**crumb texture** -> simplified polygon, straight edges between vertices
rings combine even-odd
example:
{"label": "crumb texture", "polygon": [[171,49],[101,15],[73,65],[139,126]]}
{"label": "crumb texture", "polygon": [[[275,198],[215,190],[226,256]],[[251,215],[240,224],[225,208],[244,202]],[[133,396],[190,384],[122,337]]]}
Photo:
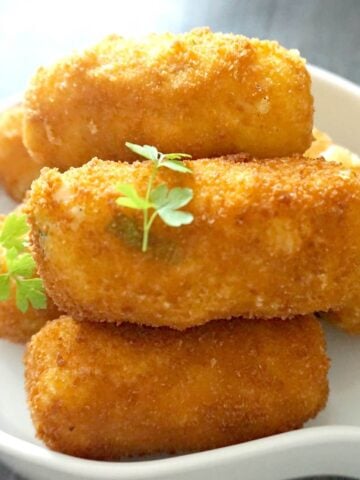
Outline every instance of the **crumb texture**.
{"label": "crumb texture", "polygon": [[157,218],[152,226],[149,251],[145,254],[140,251],[138,233],[142,218],[140,212],[116,205],[117,183],[131,183],[143,194],[151,168],[148,162],[128,163],[95,160],[80,168],[62,174],[50,168],[34,183],[27,206],[33,246],[40,272],[49,293],[61,310],[70,314],[76,319],[116,322],[126,321],[156,326],[165,325],[180,329],[217,319],[241,316],[262,318],[287,317],[338,308],[347,304],[359,284],[360,262],[360,179],[355,171],[335,163],[299,157],[251,161],[242,155],[226,157],[185,162],[194,173],[182,175],[164,169],[159,172],[159,183],[192,188],[195,196],[186,208],[194,215],[193,224],[179,228],[169,227]]}
{"label": "crumb texture", "polygon": [[204,326],[180,332],[165,328],[153,328],[130,325],[114,326],[74,321],[67,316],[46,325],[30,342],[25,358],[26,372],[26,385],[31,413],[38,436],[51,448],[61,452],[86,458],[111,459],[148,454],[199,451],[233,444],[298,428],[324,407],[328,395],[327,372],[329,367],[324,347],[324,338],[318,321],[310,317],[287,320],[241,320],[212,322]]}
{"label": "crumb texture", "polygon": [[182,152],[190,154],[195,158],[211,157],[244,151],[259,157],[273,157],[302,153],[310,146],[313,117],[313,102],[310,90],[311,81],[303,60],[296,51],[284,49],[277,42],[252,39],[237,35],[214,33],[207,29],[197,29],[185,34],[153,34],[142,40],[132,40],[113,35],[80,54],[75,54],[48,68],[40,68],[32,81],[26,94],[26,110],[24,126],[25,143],[35,160],[45,165],[57,166],[62,169],[83,164],[95,156],[106,159],[132,161],[136,158],[124,145],[126,141],[141,144],[155,145],[163,153]]}

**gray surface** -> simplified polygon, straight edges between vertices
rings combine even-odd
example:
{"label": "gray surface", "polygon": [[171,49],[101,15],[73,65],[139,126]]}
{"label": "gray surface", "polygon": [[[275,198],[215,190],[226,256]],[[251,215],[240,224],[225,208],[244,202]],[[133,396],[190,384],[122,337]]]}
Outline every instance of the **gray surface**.
{"label": "gray surface", "polygon": [[48,63],[76,48],[82,48],[98,40],[108,33],[117,32],[126,35],[144,33],[155,30],[180,32],[198,26],[208,25],[215,30],[240,32],[250,36],[277,39],[287,47],[298,48],[310,62],[324,67],[360,84],[360,1],[356,0],[147,0],[104,0],[100,2],[80,0],[64,0],[57,2],[42,0],[0,0],[0,63],[1,67],[0,98],[20,92],[25,88],[28,80],[39,65]]}
{"label": "gray surface", "polygon": [[[0,465],[0,480],[26,480],[22,478],[23,477],[18,476],[9,470],[4,466]],[[51,480],[50,478],[49,480]]]}
{"label": "gray surface", "polygon": [[[1,67],[0,98],[21,92],[35,68],[43,63],[48,63],[75,48],[81,48],[96,41],[107,33],[117,32],[125,35],[143,33],[151,31],[184,31],[194,27],[209,25],[213,30],[228,31],[263,38],[276,39],[289,48],[298,48],[308,61],[337,73],[360,84],[360,0],[354,0],[207,0],[103,0],[99,2],[64,0],[57,2],[41,0],[0,0],[0,63]],[[0,480],[19,480],[19,478],[0,465]]]}
{"label": "gray surface", "polygon": [[[196,24],[209,24],[215,29],[240,33],[250,36],[258,36],[262,38],[275,39],[289,48],[297,48],[312,63],[327,69],[360,83],[360,1],[356,0],[248,0],[235,0],[215,2],[208,2],[204,0],[197,0],[192,7],[190,1],[186,3],[189,11],[186,17],[185,28],[191,27]],[[213,5],[207,9],[206,5]]]}

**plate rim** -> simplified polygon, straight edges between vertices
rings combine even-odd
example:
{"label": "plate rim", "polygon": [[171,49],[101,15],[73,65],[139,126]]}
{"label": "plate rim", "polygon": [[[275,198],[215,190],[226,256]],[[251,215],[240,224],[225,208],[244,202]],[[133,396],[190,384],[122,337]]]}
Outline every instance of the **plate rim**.
{"label": "plate rim", "polygon": [[1,431],[0,432],[0,448],[2,454],[6,454],[14,458],[20,458],[33,464],[74,475],[82,475],[85,471],[89,480],[101,478],[105,480],[133,480],[169,477],[180,473],[185,474],[193,469],[210,468],[219,464],[228,464],[243,458],[249,458],[261,455],[273,456],[280,453],[282,454],[303,448],[327,447],[351,444],[360,444],[360,427],[335,425],[310,427],[283,433],[235,445],[199,452],[152,460],[144,460],[139,462],[126,460],[110,461],[91,460],[72,456],[53,451],[44,446],[36,445]]}

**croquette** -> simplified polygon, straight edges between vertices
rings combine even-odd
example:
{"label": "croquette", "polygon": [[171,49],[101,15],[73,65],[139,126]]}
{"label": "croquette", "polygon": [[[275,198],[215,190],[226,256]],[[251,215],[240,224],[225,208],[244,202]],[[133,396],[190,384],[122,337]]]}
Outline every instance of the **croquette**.
{"label": "croquette", "polygon": [[[315,157],[322,156],[326,161],[337,162],[349,168],[359,171],[360,165],[360,159],[358,155],[342,146],[336,144],[328,135],[321,131],[314,129],[313,135],[314,137],[313,143],[306,153],[311,157]],[[360,334],[360,295],[354,287],[351,291],[354,291],[354,298],[351,299],[346,306],[336,311],[330,311],[323,317],[338,327],[351,334]]]}
{"label": "croquette", "polygon": [[197,159],[242,152],[259,157],[273,157],[302,153],[310,146],[313,121],[313,101],[310,90],[311,81],[304,62],[296,50],[287,50],[274,41],[262,41],[231,34],[214,33],[205,28],[182,34],[153,34],[143,39],[127,39],[114,35],[108,37],[92,48],[70,56],[50,67],[40,68],[32,80],[26,93],[24,131],[25,144],[35,160],[43,165],[54,166],[64,170],[72,166],[80,166],[95,156],[109,160],[134,161],[134,155],[124,147],[125,141],[141,144],[156,145],[161,152],[185,152]]}
{"label": "croquette", "polygon": [[305,152],[305,156],[309,156],[313,158],[323,157],[327,161],[337,162],[349,168],[360,169],[360,159],[358,155],[343,146],[337,144],[325,133],[315,128],[313,132],[313,141],[309,149]]}
{"label": "croquette", "polygon": [[[11,295],[8,300],[0,302],[0,338],[8,340],[15,343],[25,343],[47,323],[45,322],[55,319],[59,317],[59,311],[49,297],[47,300],[47,305],[46,309],[36,309],[31,306],[29,306],[27,313],[23,313],[16,307],[15,294],[15,288],[13,287],[11,291]],[[2,262],[2,258],[0,256],[0,262]]]}
{"label": "croquette", "polygon": [[39,270],[49,294],[59,308],[78,320],[127,322],[183,329],[215,319],[227,319],[240,316],[251,318],[287,318],[297,315],[342,308],[347,305],[359,283],[360,273],[360,209],[360,178],[353,170],[325,160],[297,157],[251,161],[240,154],[226,157],[185,162],[193,174],[183,174],[160,168],[158,182],[193,189],[193,200],[185,207],[194,217],[193,223],[178,228],[170,227],[157,218],[151,228],[149,248],[145,253],[141,251],[142,226],[142,211],[117,205],[118,184],[133,184],[140,194],[144,194],[150,173],[150,162],[123,163],[95,160],[79,168],[74,168],[62,174],[55,169],[47,169],[33,184],[27,207],[31,229],[31,242]]}
{"label": "croquette", "polygon": [[333,311],[327,312],[324,316],[324,318],[332,323],[332,324],[350,334],[360,335],[360,299],[358,295],[357,298],[353,300],[353,302],[348,305],[337,311]]}
{"label": "croquette", "polygon": [[213,449],[298,428],[306,421],[316,415],[325,405],[328,393],[327,372],[329,367],[324,345],[324,338],[319,322],[310,316],[288,320],[250,320],[217,321],[181,332],[166,328],[153,328],[127,324],[119,326],[75,321],[68,317],[50,322],[32,338],[27,348],[25,362],[28,402],[37,435],[49,448],[71,455],[93,459],[116,459],[147,454],[180,453]]}
{"label": "croquette", "polygon": [[39,164],[33,161],[26,149],[23,143],[22,129],[23,113],[23,107],[21,103],[0,113],[0,183],[14,200],[19,202],[23,200],[26,192],[30,187],[33,180],[39,176],[41,168]]}
{"label": "croquette", "polygon": [[[0,301],[0,338],[8,340],[15,343],[25,343],[30,339],[33,334],[38,332],[43,327],[47,321],[55,319],[59,317],[60,313],[50,298],[47,298],[47,304],[46,309],[35,309],[30,305],[27,312],[23,313],[16,307],[16,288],[13,284],[10,294],[9,299]],[[6,272],[6,262],[4,249],[0,248],[0,273]],[[4,215],[0,215],[0,229],[6,217]]]}

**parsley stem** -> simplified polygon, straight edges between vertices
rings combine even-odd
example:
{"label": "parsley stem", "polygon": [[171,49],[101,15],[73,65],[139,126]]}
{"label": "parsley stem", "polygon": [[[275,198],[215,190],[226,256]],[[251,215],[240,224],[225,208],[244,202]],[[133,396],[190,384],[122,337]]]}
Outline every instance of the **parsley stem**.
{"label": "parsley stem", "polygon": [[157,211],[154,211],[151,216],[149,220],[144,228],[143,240],[142,249],[143,252],[146,252],[148,247],[148,240],[149,234],[152,224],[156,217],[158,213]]}
{"label": "parsley stem", "polygon": [[190,155],[179,153],[164,154],[158,151],[156,147],[145,145],[142,146],[126,142],[126,146],[133,152],[150,161],[150,173],[146,189],[145,197],[140,196],[134,184],[118,184],[118,190],[125,198],[120,197],[115,200],[118,205],[127,207],[142,211],[143,217],[141,251],[145,253],[148,249],[150,229],[156,217],[160,213],[160,217],[166,225],[176,227],[189,224],[193,219],[193,215],[188,212],[178,211],[181,207],[186,205],[192,198],[193,193],[192,189],[176,187],[169,190],[166,184],[158,185],[153,191],[153,184],[159,168],[164,167],[177,172],[184,173],[188,173],[192,170],[181,162],[182,158],[191,158]]}
{"label": "parsley stem", "polygon": [[154,211],[150,218],[150,219],[147,226],[148,227],[148,231],[150,230],[153,222],[158,214],[158,211]]}
{"label": "parsley stem", "polygon": [[[144,208],[143,221],[143,231],[142,248],[142,252],[146,252],[148,247],[148,243],[149,231],[152,223],[154,219],[151,218],[149,222],[148,219],[148,208]],[[156,176],[158,167],[156,166],[152,168],[151,176],[150,176],[148,184],[145,198],[146,202],[149,202],[150,195],[152,188],[153,182]]]}
{"label": "parsley stem", "polygon": [[143,233],[142,244],[142,252],[146,252],[148,247],[148,237],[149,231],[144,227]]}

